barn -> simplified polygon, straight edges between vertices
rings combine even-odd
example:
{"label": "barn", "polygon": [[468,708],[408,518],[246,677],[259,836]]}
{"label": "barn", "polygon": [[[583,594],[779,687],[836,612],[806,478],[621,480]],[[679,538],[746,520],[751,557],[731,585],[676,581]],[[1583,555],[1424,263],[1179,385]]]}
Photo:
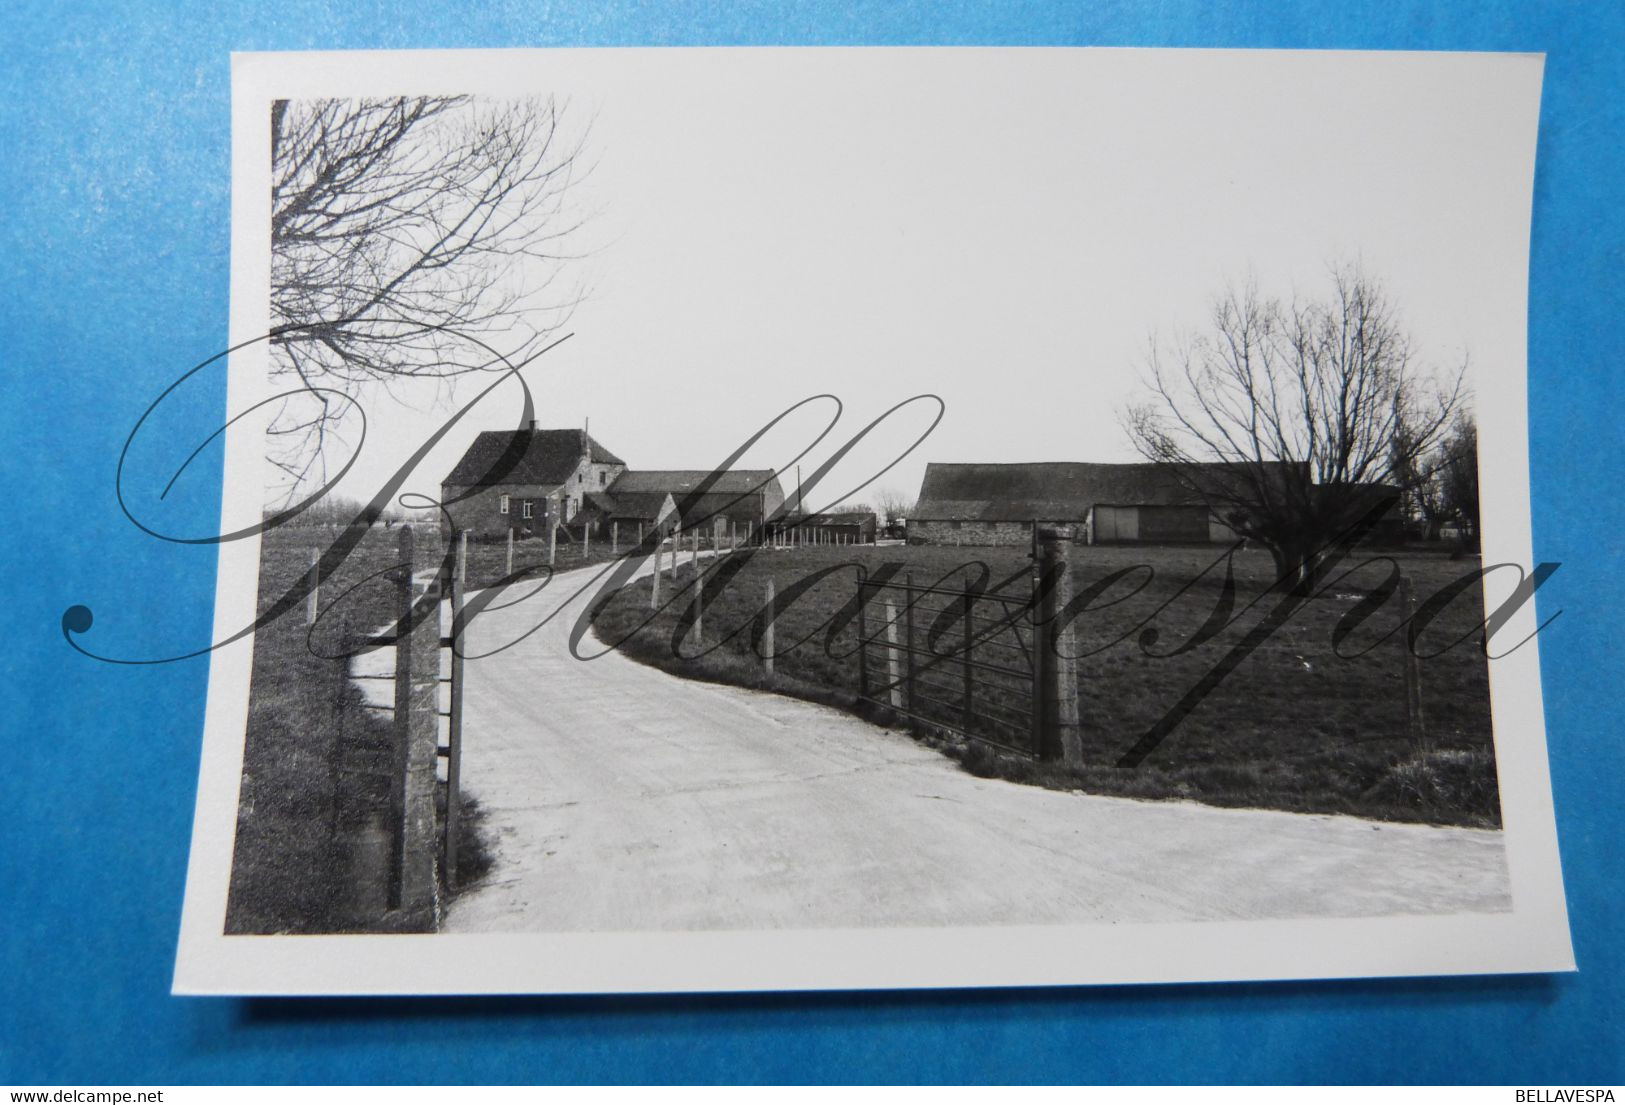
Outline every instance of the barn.
{"label": "barn", "polygon": [[677,521],[685,531],[699,530],[713,534],[737,534],[740,540],[780,509],[785,497],[775,474],[770,470],[731,470],[718,474],[704,470],[635,470],[622,472],[608,489],[609,497],[617,502],[652,496],[671,498]]}
{"label": "barn", "polygon": [[618,542],[641,542],[646,534],[656,530],[669,531],[677,519],[676,506],[670,494],[655,492],[642,493],[636,492],[616,493],[606,491],[587,493],[583,506],[574,523],[587,527],[597,537],[608,535]]}
{"label": "barn", "polygon": [[906,523],[910,543],[977,545],[1027,545],[1034,523],[1074,526],[1079,541],[1090,543],[1229,543],[1236,535],[1187,489],[1170,466],[1152,463],[1102,463],[1054,462],[1005,464],[928,464],[918,501]]}
{"label": "barn", "polygon": [[876,540],[878,525],[877,516],[872,512],[854,511],[789,516],[773,525],[777,539],[806,544],[873,544]]}

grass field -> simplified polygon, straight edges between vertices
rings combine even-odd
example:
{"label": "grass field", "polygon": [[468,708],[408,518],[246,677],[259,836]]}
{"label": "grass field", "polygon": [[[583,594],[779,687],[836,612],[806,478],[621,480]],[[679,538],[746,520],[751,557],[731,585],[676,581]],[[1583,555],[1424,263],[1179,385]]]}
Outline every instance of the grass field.
{"label": "grass field", "polygon": [[[1480,826],[1499,825],[1486,664],[1473,630],[1482,621],[1480,590],[1472,587],[1443,610],[1417,644],[1423,655],[1463,637],[1467,641],[1420,663],[1430,749],[1414,749],[1408,738],[1402,664],[1404,643],[1395,601],[1388,602],[1334,652],[1331,631],[1386,574],[1387,564],[1373,564],[1331,585],[1244,660],[1137,767],[1117,767],[1118,759],[1265,616],[1272,596],[1244,610],[1273,583],[1273,564],[1265,551],[1235,553],[1236,616],[1210,640],[1181,652],[1219,600],[1224,570],[1207,571],[1223,549],[1095,546],[1073,548],[1073,585],[1078,591],[1124,569],[1132,572],[1075,622],[1085,763],[1062,768],[928,732],[922,734],[973,772],[1099,793]],[[598,635],[634,657],[686,676],[751,686],[767,686],[749,631],[770,574],[780,595],[816,571],[830,574],[778,610],[774,690],[855,708],[858,673],[853,624],[826,638],[829,621],[854,598],[855,569],[836,566],[898,562],[919,581],[958,586],[980,564],[1020,595],[1030,588],[1026,550],[888,546],[762,551],[706,606],[701,644],[690,635],[674,655],[672,636],[681,604],[670,606],[651,622],[647,580],[618,593],[596,613]],[[1401,553],[1397,558],[1420,602],[1477,565],[1431,553]],[[1347,567],[1379,554],[1357,555]]]}
{"label": "grass field", "polygon": [[[507,538],[469,540],[468,548],[467,583],[470,588],[490,586],[507,574]],[[610,541],[595,541],[587,548],[578,540],[567,540],[562,529],[552,557],[554,571],[564,571],[612,560]],[[515,540],[512,566],[515,572],[526,569],[540,572],[549,564],[549,542],[545,536],[534,536]],[[623,543],[619,552],[626,553],[626,547]]]}
{"label": "grass field", "polygon": [[[359,634],[392,622],[397,601],[394,587],[379,574],[396,564],[398,533],[379,529],[370,531],[351,555],[321,587],[322,606],[339,603],[312,628],[306,626],[304,602],[256,632],[243,775],[227,917],[228,933],[365,931],[379,927],[386,906],[389,842],[386,820],[393,769],[391,714],[367,709],[340,653],[346,621]],[[308,570],[311,548],[329,548],[338,532],[327,528],[283,526],[263,536],[258,601],[262,613]],[[460,864],[463,883],[473,883],[489,865],[476,804],[469,812]]]}

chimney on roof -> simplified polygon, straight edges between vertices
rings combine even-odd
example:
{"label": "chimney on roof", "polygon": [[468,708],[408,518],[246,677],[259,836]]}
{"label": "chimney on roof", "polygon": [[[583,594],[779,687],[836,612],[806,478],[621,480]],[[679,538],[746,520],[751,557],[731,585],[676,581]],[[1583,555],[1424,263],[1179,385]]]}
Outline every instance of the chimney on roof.
{"label": "chimney on roof", "polygon": [[534,433],[537,429],[537,420],[533,418],[529,420],[528,427],[528,432]]}

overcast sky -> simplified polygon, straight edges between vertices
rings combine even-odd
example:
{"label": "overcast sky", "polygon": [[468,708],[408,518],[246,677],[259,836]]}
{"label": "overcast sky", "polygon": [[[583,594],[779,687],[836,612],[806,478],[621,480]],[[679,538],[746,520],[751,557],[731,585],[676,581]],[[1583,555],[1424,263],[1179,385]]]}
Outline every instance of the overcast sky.
{"label": "overcast sky", "polygon": [[[914,497],[927,461],[1135,460],[1116,413],[1133,394],[1149,335],[1201,324],[1214,291],[1251,275],[1265,292],[1320,294],[1330,262],[1356,259],[1386,283],[1426,359],[1449,365],[1469,351],[1480,380],[1511,368],[1521,380],[1532,111],[1528,60],[1474,56],[1115,51],[660,51],[524,52],[412,68],[479,92],[528,89],[570,98],[578,118],[593,116],[589,150],[597,168],[576,190],[594,250],[576,272],[593,290],[567,327],[575,336],[528,371],[542,426],[581,426],[636,468],[711,467],[778,411],[821,391],[840,397],[846,413],[826,446],[910,395],[939,394],[947,409],[937,431],[880,482]],[[340,493],[364,496],[445,417],[371,401],[369,445]],[[908,446],[935,412],[921,407],[860,451],[808,505],[823,506]],[[477,430],[517,425],[518,391],[482,403],[410,485],[432,491]],[[821,406],[751,456],[760,465],[783,465],[832,413]]]}

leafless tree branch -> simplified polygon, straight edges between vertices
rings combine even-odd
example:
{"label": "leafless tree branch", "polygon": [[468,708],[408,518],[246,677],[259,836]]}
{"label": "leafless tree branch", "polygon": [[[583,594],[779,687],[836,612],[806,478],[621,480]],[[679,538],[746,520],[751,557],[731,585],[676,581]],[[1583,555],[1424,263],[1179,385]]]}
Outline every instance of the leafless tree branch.
{"label": "leafless tree branch", "polygon": [[1261,296],[1255,286],[1228,289],[1215,301],[1207,330],[1169,343],[1153,340],[1143,376],[1147,398],[1123,411],[1121,422],[1143,457],[1169,465],[1215,517],[1273,551],[1279,569],[1302,580],[1312,575],[1314,553],[1358,521],[1372,506],[1375,486],[1404,484],[1422,458],[1435,450],[1464,401],[1465,363],[1443,378],[1418,368],[1397,311],[1378,282],[1353,265],[1333,268],[1331,293],[1323,300],[1287,304]]}
{"label": "leafless tree branch", "polygon": [[567,264],[579,256],[570,246],[582,222],[566,209],[566,196],[584,174],[585,130],[565,127],[566,105],[551,98],[494,102],[462,97],[404,97],[380,100],[278,101],[272,108],[272,379],[289,393],[267,439],[274,464],[285,480],[275,493],[291,499],[302,484],[325,475],[325,443],[351,417],[362,389],[422,378],[446,379],[503,366],[466,334],[506,351],[516,362],[535,349],[566,319],[583,293],[555,286]]}

